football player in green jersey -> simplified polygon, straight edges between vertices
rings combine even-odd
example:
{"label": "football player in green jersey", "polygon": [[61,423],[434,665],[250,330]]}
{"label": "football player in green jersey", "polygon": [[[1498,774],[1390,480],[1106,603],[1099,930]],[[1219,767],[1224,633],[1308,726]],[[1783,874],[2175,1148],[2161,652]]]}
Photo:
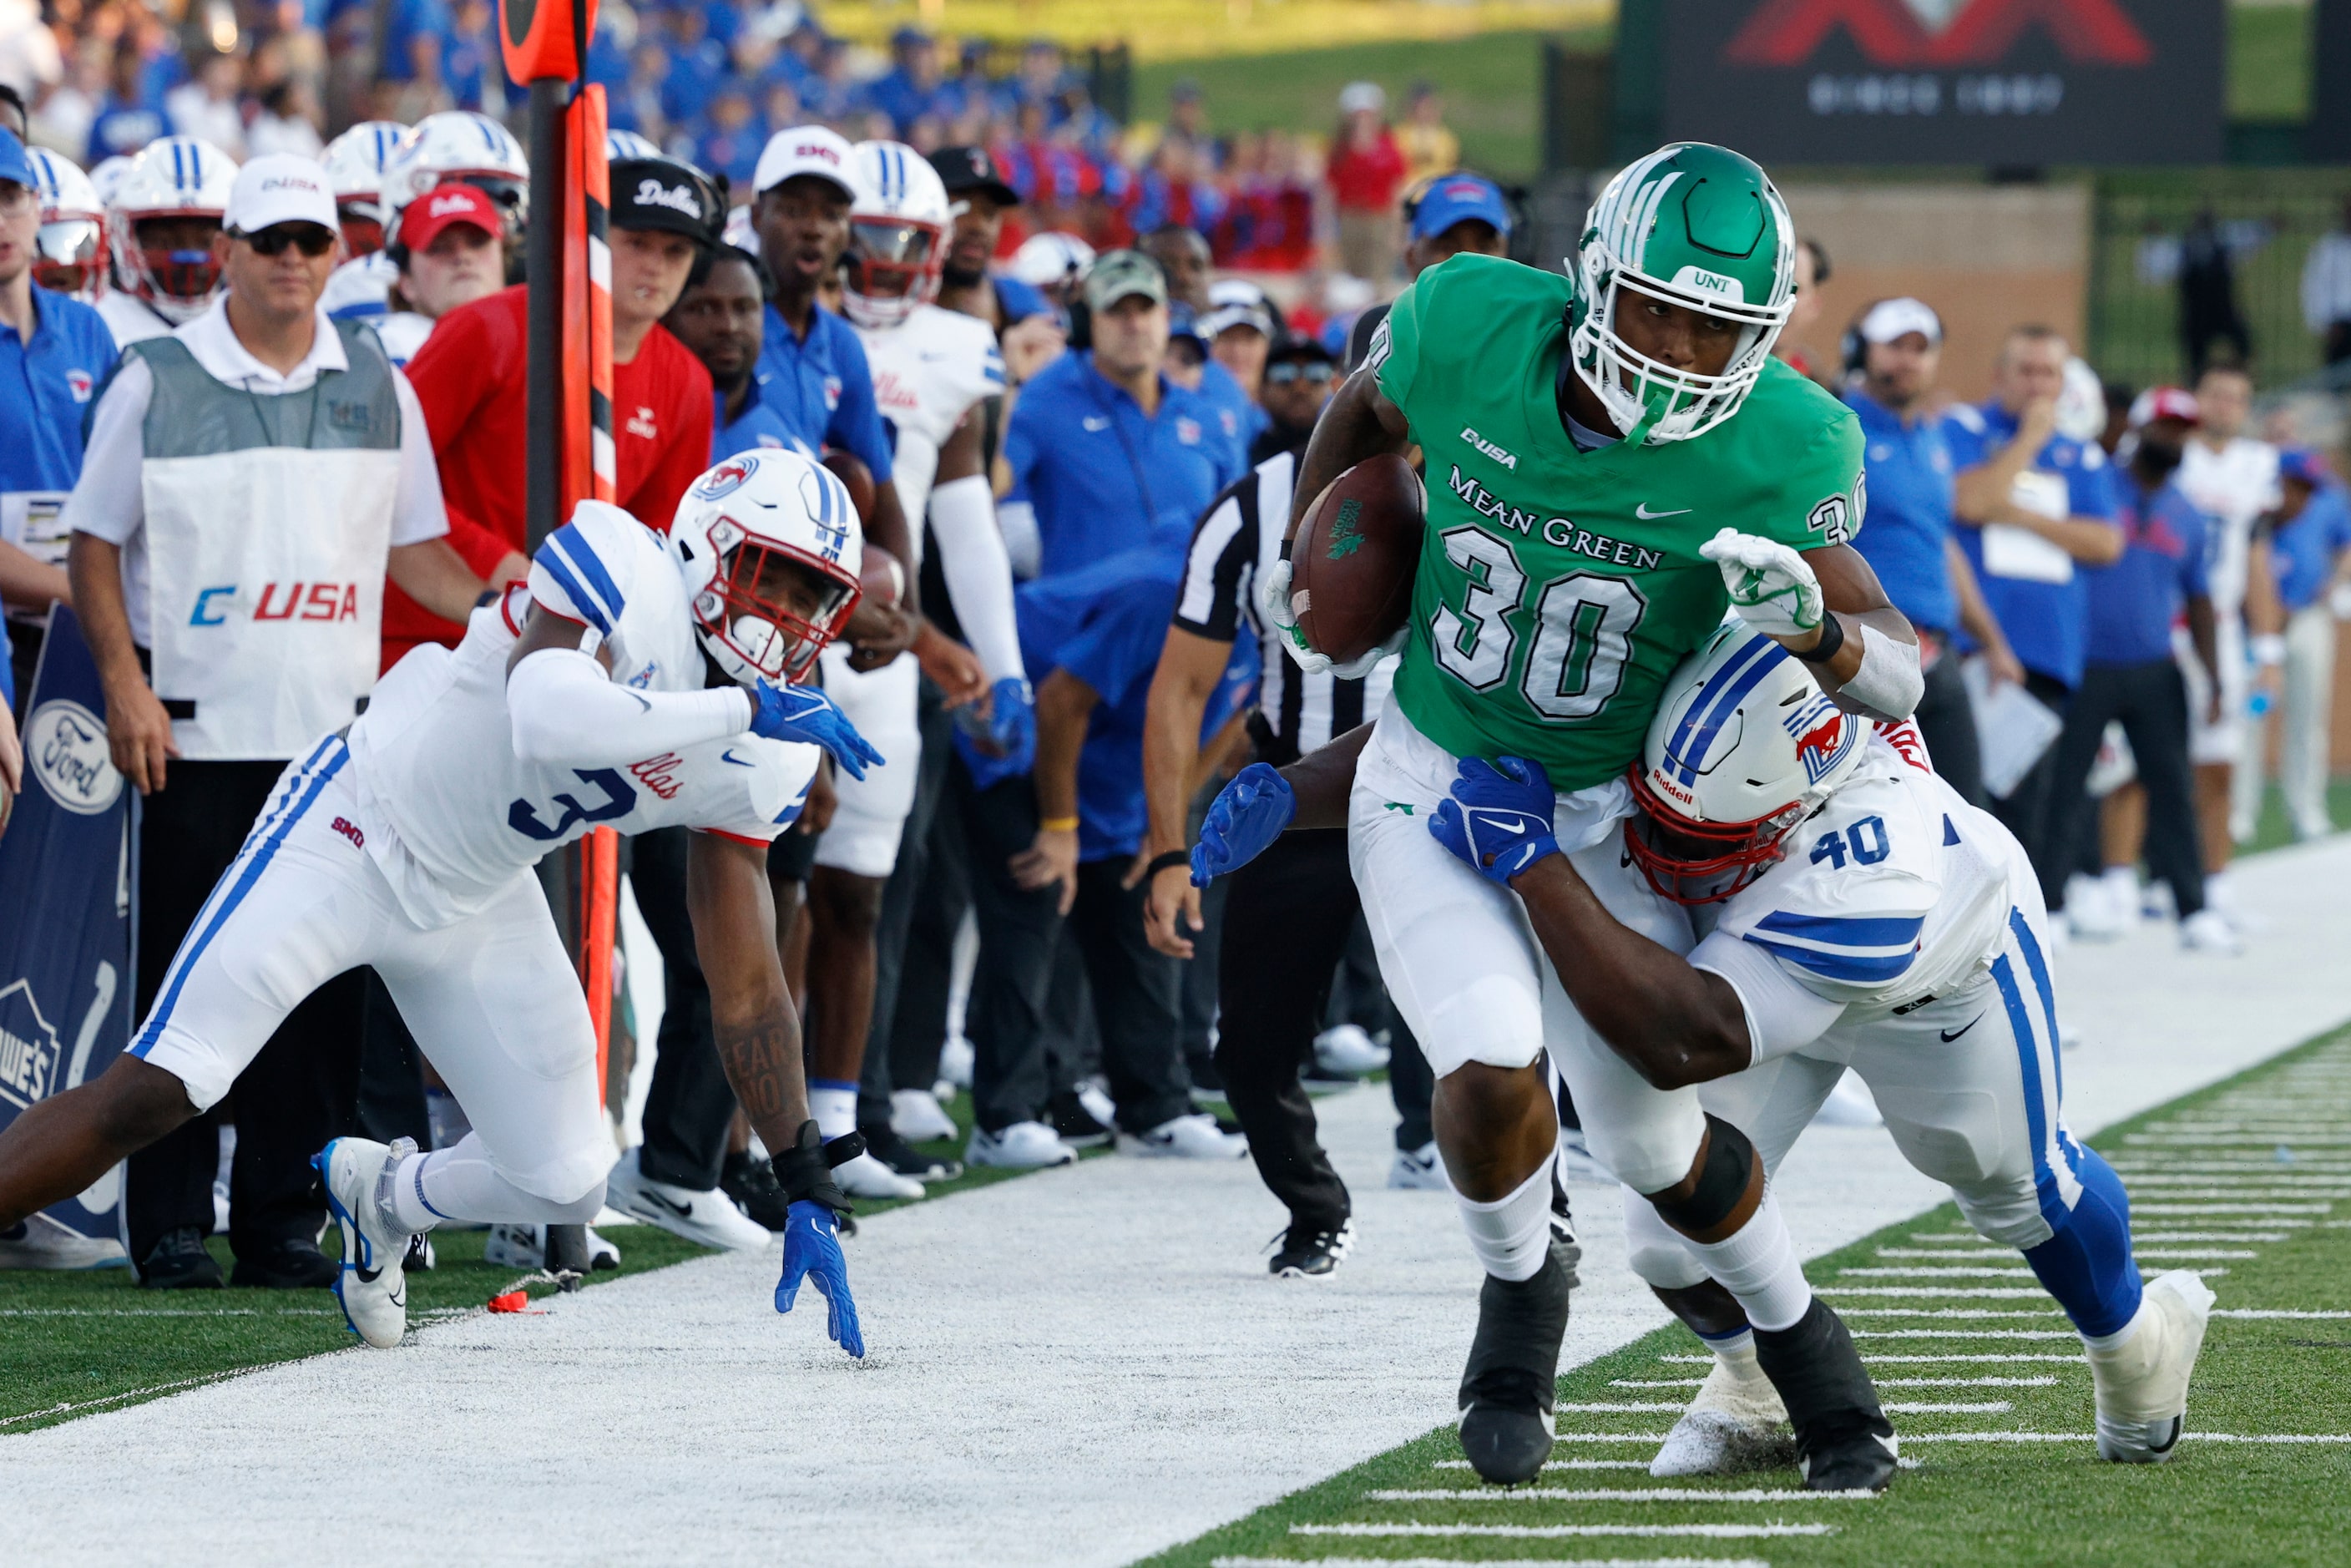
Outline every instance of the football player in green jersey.
{"label": "football player in green jersey", "polygon": [[[1862,438],[1849,410],[1770,356],[1792,302],[1794,239],[1785,204],[1760,167],[1724,148],[1686,142],[1663,148],[1616,175],[1593,205],[1573,278],[1469,255],[1426,271],[1395,303],[1365,362],[1328,407],[1301,466],[1297,514],[1346,467],[1417,444],[1426,458],[1427,523],[1393,699],[1358,761],[1349,823],[1351,859],[1386,982],[1439,1076],[1434,1109],[1438,1142],[1487,1280],[1461,1397],[1464,1451],[1488,1480],[1522,1482],[1549,1457],[1555,1376],[1573,1273],[1551,1249],[1549,1173],[1559,1130],[1541,1061],[1545,1050],[1573,1092],[1592,1152],[1685,1239],[1715,1281],[1668,1303],[1716,1340],[1747,1335],[1788,1407],[1812,1488],[1883,1487],[1894,1472],[1894,1437],[1842,1322],[1812,1296],[1751,1145],[1738,1128],[1703,1113],[1693,1091],[1653,1089],[1584,1026],[1532,938],[1514,894],[1447,853],[1426,829],[1466,756],[1540,759],[1560,793],[1553,836],[1618,920],[1679,953],[1695,945],[1690,912],[1632,869],[1618,826],[1634,810],[1627,779],[1669,673],[1733,610],[1800,659],[1855,712],[1906,717],[1921,689],[1915,635],[1849,541],[1863,520]],[[1268,574],[1267,612],[1290,630],[1287,561]],[[1309,669],[1332,666],[1291,630],[1292,653]]]}

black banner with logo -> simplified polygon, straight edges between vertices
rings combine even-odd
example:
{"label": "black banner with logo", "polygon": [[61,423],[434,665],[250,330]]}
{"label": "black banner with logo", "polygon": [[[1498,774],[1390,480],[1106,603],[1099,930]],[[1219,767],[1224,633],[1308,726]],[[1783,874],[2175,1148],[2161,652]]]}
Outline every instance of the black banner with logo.
{"label": "black banner with logo", "polygon": [[1890,164],[2137,164],[2219,162],[2223,149],[2224,15],[2220,0],[1665,0],[1665,129],[1668,139],[1719,141],[1766,162]]}

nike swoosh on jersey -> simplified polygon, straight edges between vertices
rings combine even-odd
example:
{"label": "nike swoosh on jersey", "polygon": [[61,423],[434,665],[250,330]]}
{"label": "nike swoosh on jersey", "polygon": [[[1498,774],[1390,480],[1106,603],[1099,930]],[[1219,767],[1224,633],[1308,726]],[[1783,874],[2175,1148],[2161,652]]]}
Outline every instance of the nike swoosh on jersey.
{"label": "nike swoosh on jersey", "polygon": [[640,703],[641,709],[647,712],[651,711],[651,706],[649,700],[642,695],[626,687],[622,687],[622,690]]}
{"label": "nike swoosh on jersey", "polygon": [[1957,1031],[1939,1031],[1939,1037],[1946,1043],[1953,1041],[1970,1030],[1984,1015],[1980,1013]]}
{"label": "nike swoosh on jersey", "polygon": [[1654,520],[1687,514],[1695,509],[1687,507],[1661,511],[1654,511],[1648,508],[1646,503],[1641,503],[1636,506],[1635,517],[1642,520]]}
{"label": "nike swoosh on jersey", "polygon": [[745,759],[736,756],[730,748],[722,751],[722,759],[733,764],[748,768],[756,768],[756,762]]}

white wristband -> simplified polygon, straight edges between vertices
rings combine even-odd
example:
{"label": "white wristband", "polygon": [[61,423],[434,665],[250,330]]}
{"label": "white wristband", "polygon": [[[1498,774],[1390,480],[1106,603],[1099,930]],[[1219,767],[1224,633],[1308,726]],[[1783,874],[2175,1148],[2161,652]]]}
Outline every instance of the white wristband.
{"label": "white wristband", "polygon": [[1855,674],[1842,685],[1839,695],[1869,712],[1873,717],[1888,722],[1910,717],[1924,690],[1918,649],[1916,643],[1898,642],[1864,624],[1857,631],[1862,645],[1862,661]]}

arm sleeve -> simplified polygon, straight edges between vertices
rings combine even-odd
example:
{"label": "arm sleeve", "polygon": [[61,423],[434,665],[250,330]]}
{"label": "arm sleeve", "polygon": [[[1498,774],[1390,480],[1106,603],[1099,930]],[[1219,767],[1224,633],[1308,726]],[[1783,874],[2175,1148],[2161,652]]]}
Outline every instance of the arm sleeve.
{"label": "arm sleeve", "polygon": [[143,526],[142,460],[143,456],[143,422],[152,394],[152,375],[144,360],[133,354],[125,361],[93,411],[80,475],[63,508],[59,525],[67,531],[88,533],[119,546],[126,544]]}
{"label": "arm sleeve", "polygon": [[893,478],[892,449],[879,413],[869,367],[862,346],[845,325],[840,329],[841,380],[841,396],[825,430],[828,440],[852,453],[866,465],[877,486]]}
{"label": "arm sleeve", "polygon": [[[1186,557],[1173,623],[1204,638],[1225,642],[1237,641],[1246,609],[1244,600],[1256,561],[1259,545],[1254,530],[1246,528],[1237,484],[1217,498],[1196,528]],[[1239,482],[1243,485],[1255,482],[1252,475]]]}
{"label": "arm sleeve", "polygon": [[558,766],[615,766],[743,733],[750,724],[749,695],[737,685],[683,693],[640,692],[612,684],[595,657],[575,649],[543,649],[522,659],[507,676],[507,698],[515,754],[528,762]]}
{"label": "arm sleeve", "polygon": [[989,483],[983,475],[972,475],[935,488],[929,500],[929,517],[950,601],[965,635],[992,681],[1024,676],[1015,618],[1011,566],[1004,539],[998,530]]}
{"label": "arm sleeve", "polygon": [[390,538],[392,547],[411,545],[450,533],[429,426],[415,391],[402,371],[395,367],[392,372],[402,422],[397,485]]}
{"label": "arm sleeve", "polygon": [[1779,961],[1748,943],[1717,930],[1705,938],[1688,956],[1692,967],[1718,974],[1737,991],[1746,1016],[1754,1061],[1759,1063],[1784,1056],[1816,1040],[1841,1019],[1847,1004],[1820,995],[1808,988]]}

